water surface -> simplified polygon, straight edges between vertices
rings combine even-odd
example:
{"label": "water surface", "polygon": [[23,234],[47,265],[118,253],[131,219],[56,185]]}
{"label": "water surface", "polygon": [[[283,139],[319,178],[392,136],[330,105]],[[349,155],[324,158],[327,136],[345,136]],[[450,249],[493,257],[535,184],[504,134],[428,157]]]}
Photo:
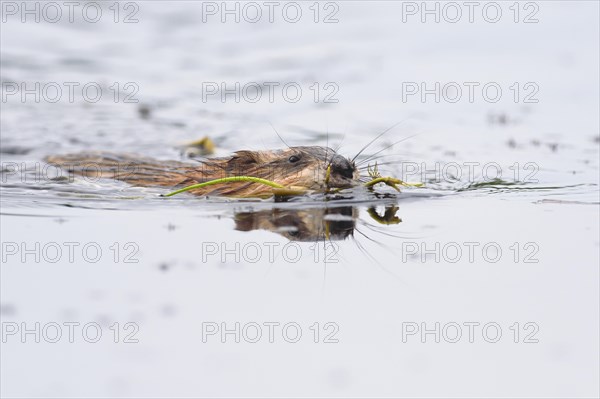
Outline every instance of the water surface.
{"label": "water surface", "polygon": [[[401,2],[339,2],[338,23],[324,24],[305,17],[298,23],[221,23],[218,18],[202,22],[202,2],[139,2],[138,23],[121,24],[106,18],[97,23],[23,23],[13,18],[2,24],[1,77],[4,90],[9,82],[99,82],[104,97],[94,104],[76,96],[72,104],[65,96],[55,103],[11,96],[1,103],[2,221],[1,315],[3,323],[98,322],[105,337],[94,345],[83,340],[37,343],[10,335],[2,345],[2,396],[20,397],[379,396],[598,396],[599,190],[598,4],[593,2],[539,2],[539,24],[513,23],[509,14],[498,23],[421,23],[417,17],[403,24]],[[379,153],[382,173],[425,183],[425,188],[354,190],[327,199],[317,195],[284,202],[178,196],[166,200],[163,189],[131,187],[121,182],[68,177],[42,163],[47,155],[92,150],[131,152],[162,159],[182,159],[180,144],[208,135],[217,143],[217,156],[241,149],[283,148],[272,124],[289,145],[329,145],[350,158],[375,136],[398,121],[404,121],[363,152],[366,158],[401,139],[416,135]],[[499,102],[420,100],[417,95],[403,101],[402,82],[496,82],[505,90]],[[202,98],[204,83],[295,82],[303,88],[303,97],[293,104],[277,96],[273,102]],[[269,323],[298,323],[304,335],[294,344],[277,335],[272,343],[265,336],[256,343],[215,335],[202,342],[205,323],[234,324]],[[407,323],[430,327],[458,322],[464,335],[457,343],[418,334],[403,338]],[[470,343],[463,322],[498,323],[503,333],[496,344],[483,340],[480,329]],[[113,343],[113,323],[136,323],[138,344]],[[536,83],[538,103],[514,102],[512,83]],[[311,86],[317,81],[324,97],[324,83],[335,83],[337,103],[314,102]],[[137,103],[114,102],[115,82],[120,96],[133,93],[123,85],[135,83]],[[527,322],[538,327],[535,343],[525,343]],[[98,257],[81,251],[86,245],[102,251]],[[73,259],[68,258],[68,245],[74,245]],[[337,343],[324,339],[333,331]],[[53,263],[57,246],[63,254]]]}

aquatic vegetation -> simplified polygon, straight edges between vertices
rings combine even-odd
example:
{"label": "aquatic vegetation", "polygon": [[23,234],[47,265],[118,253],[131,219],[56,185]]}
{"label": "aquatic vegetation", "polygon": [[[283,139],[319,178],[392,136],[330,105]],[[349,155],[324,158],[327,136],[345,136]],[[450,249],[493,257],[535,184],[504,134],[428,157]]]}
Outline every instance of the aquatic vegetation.
{"label": "aquatic vegetation", "polygon": [[384,177],[379,173],[377,162],[372,169],[370,165],[368,165],[368,173],[372,180],[365,183],[365,187],[371,188],[375,185],[379,183],[383,183],[393,188],[400,193],[400,189],[396,186],[399,185],[410,187],[422,187],[424,183],[408,183],[396,178],[390,177]]}
{"label": "aquatic vegetation", "polygon": [[286,187],[282,185],[272,181],[256,177],[248,176],[236,176],[232,177],[228,177],[216,179],[205,182],[187,186],[181,189],[171,192],[162,196],[166,197],[170,197],[180,193],[192,190],[206,187],[211,185],[231,183],[232,182],[248,182],[266,185],[272,187],[276,189],[285,189]]}
{"label": "aquatic vegetation", "polygon": [[181,146],[182,154],[189,158],[200,157],[214,154],[216,147],[215,143],[207,136],[202,138],[185,144]]}

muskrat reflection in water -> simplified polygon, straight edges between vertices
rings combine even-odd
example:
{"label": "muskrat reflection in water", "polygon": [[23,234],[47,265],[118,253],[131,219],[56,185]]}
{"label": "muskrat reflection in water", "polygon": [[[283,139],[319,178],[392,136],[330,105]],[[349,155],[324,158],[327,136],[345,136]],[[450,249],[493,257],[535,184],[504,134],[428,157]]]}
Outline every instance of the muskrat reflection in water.
{"label": "muskrat reflection in water", "polygon": [[[205,159],[196,164],[174,161],[164,161],[131,155],[119,155],[104,153],[87,153],[51,156],[45,159],[50,164],[59,166],[74,174],[92,177],[110,178],[128,183],[136,186],[177,188],[221,178],[239,176],[251,176],[269,180],[292,189],[321,191],[331,188],[348,188],[360,183],[360,173],[354,161],[339,155],[331,148],[319,146],[296,146],[281,150],[255,151],[242,150],[235,152],[232,156]],[[268,197],[273,194],[271,187],[249,182],[232,182],[225,184],[211,186],[189,191],[197,195],[215,195],[237,197]]]}
{"label": "muskrat reflection in water", "polygon": [[[359,214],[358,208],[349,206],[328,208],[319,207],[302,209],[273,209],[254,212],[240,212],[235,214],[234,219],[236,225],[235,229],[240,231],[267,230],[281,235],[292,241],[299,241],[310,242],[343,240],[353,235],[355,230]],[[367,212],[378,223],[386,225],[401,223],[401,219],[396,216],[399,207],[389,204],[381,216],[374,207],[370,207]]]}

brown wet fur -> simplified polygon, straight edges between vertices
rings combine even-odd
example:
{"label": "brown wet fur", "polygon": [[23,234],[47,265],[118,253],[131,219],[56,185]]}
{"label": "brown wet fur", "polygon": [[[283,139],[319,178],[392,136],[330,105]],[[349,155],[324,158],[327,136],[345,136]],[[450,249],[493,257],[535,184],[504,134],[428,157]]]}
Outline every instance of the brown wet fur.
{"label": "brown wet fur", "polygon": [[[358,181],[359,173],[354,163],[336,153],[330,148],[318,146],[298,146],[281,150],[253,151],[244,150],[235,152],[232,156],[206,159],[197,163],[158,160],[129,154],[85,153],[49,156],[45,160],[50,164],[59,166],[73,174],[85,176],[89,178],[108,178],[126,182],[134,186],[149,187],[163,187],[175,189],[220,178],[236,176],[252,176],[274,181],[288,188],[306,190],[323,190],[327,188],[344,188],[353,186]],[[197,195],[213,195],[237,197],[268,197],[272,195],[272,187],[246,181],[214,185],[189,191]],[[327,165],[331,165],[331,172],[328,184],[325,182]]]}

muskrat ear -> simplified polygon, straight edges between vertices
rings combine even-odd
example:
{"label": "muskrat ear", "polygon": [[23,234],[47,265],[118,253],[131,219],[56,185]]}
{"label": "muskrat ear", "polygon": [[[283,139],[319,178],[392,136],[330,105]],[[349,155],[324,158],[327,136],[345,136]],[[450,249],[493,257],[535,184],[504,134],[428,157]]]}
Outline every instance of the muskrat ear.
{"label": "muskrat ear", "polygon": [[252,151],[243,150],[241,151],[237,151],[231,158],[227,163],[231,166],[248,166],[257,164],[259,160],[256,153]]}

